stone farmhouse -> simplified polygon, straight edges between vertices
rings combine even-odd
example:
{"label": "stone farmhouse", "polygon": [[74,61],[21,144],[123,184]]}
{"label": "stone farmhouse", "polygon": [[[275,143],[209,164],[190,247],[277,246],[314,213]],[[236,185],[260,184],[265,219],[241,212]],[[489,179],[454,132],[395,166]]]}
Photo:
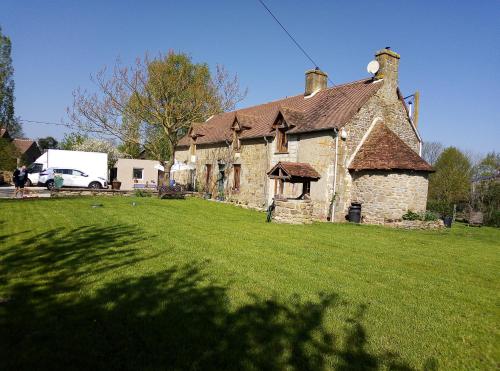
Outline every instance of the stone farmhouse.
{"label": "stone farmhouse", "polygon": [[266,208],[274,199],[278,200],[276,214],[288,214],[289,218],[340,221],[345,221],[351,203],[361,203],[363,222],[378,224],[400,219],[406,211],[422,211],[426,209],[428,177],[433,168],[420,157],[422,141],[398,86],[398,71],[400,55],[387,48],[377,52],[375,56],[380,68],[373,77],[327,88],[327,74],[317,69],[306,71],[304,93],[279,100],[210,117],[206,122],[193,124],[185,137],[179,140],[174,159],[178,162],[194,165],[194,171],[174,174],[177,183],[196,183],[196,187],[205,191],[209,197],[218,198],[258,208]]}

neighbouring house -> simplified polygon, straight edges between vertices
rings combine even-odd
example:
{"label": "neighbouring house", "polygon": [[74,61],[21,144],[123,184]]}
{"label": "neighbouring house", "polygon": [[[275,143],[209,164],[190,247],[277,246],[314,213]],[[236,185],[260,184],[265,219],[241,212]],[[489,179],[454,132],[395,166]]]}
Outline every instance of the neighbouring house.
{"label": "neighbouring house", "polygon": [[[386,47],[375,54],[379,69],[373,77],[327,88],[327,74],[317,69],[306,71],[304,93],[279,100],[210,117],[206,122],[193,124],[176,148],[175,161],[192,165],[196,170],[195,177],[199,188],[214,197],[263,209],[275,199],[280,200],[278,214],[305,215],[305,219],[344,221],[352,203],[361,203],[363,222],[380,223],[399,219],[408,211],[422,211],[426,209],[428,174],[434,170],[420,156],[422,141],[398,86],[399,55]],[[184,182],[191,178],[186,175]]]}
{"label": "neighbouring house", "polygon": [[9,139],[16,149],[18,154],[17,162],[18,166],[22,164],[30,164],[36,160],[42,153],[36,141],[30,139],[20,138],[11,138],[7,130],[3,128],[0,128],[0,138]]}
{"label": "neighbouring house", "polygon": [[163,176],[163,168],[158,161],[139,159],[119,158],[110,172],[110,180],[118,180],[121,184],[121,190],[129,190],[141,188],[156,188]]}

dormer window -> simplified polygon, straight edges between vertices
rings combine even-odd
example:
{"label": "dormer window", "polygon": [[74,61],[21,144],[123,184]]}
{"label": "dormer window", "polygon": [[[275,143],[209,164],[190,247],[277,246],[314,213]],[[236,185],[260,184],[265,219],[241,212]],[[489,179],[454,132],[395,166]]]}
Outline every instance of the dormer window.
{"label": "dormer window", "polygon": [[278,128],[276,131],[276,151],[279,153],[287,153],[288,151],[288,140],[286,132],[287,131],[283,128]]}

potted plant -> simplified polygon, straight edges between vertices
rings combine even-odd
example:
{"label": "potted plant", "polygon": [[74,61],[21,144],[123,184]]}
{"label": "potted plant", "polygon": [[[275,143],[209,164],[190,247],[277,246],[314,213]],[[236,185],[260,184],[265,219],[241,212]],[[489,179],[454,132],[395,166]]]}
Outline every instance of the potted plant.
{"label": "potted plant", "polygon": [[111,183],[113,191],[114,190],[120,190],[121,186],[122,183],[116,179],[113,179]]}

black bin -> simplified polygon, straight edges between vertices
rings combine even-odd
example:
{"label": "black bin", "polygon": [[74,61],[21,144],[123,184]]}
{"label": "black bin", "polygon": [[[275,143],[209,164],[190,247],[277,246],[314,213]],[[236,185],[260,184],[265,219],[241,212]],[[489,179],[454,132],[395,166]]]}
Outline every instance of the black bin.
{"label": "black bin", "polygon": [[452,224],[453,218],[452,216],[445,216],[443,219],[444,224],[446,228],[451,228]]}
{"label": "black bin", "polygon": [[359,203],[355,203],[353,202],[349,208],[349,214],[348,212],[349,222],[354,223],[360,223],[361,219],[361,204]]}

